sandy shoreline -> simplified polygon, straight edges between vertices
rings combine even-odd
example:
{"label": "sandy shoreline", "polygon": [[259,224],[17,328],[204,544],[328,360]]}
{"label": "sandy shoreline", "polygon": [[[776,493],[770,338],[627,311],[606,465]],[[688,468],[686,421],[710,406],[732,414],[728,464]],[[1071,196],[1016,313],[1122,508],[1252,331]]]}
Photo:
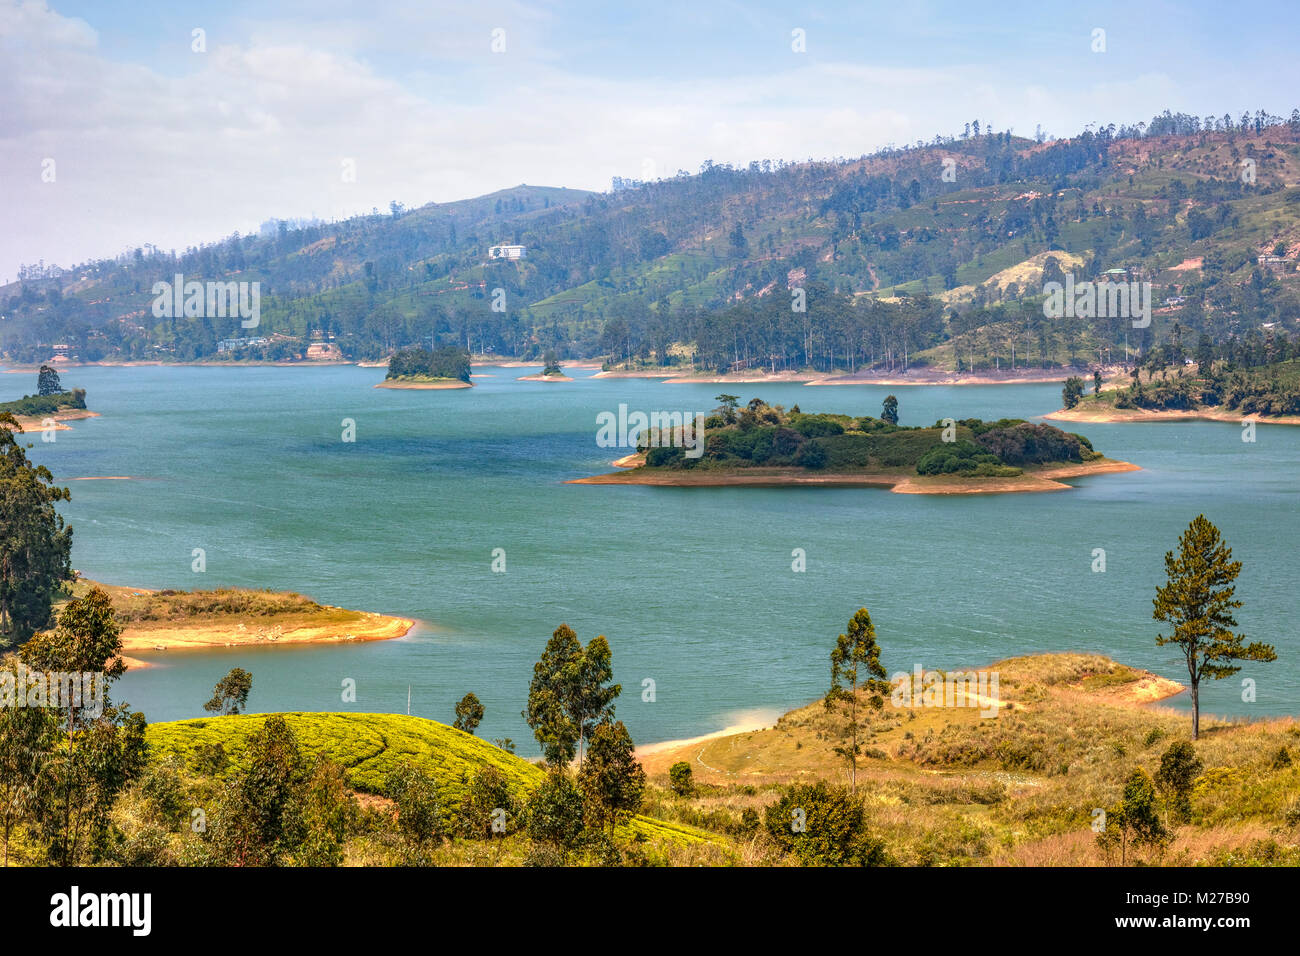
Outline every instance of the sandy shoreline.
{"label": "sandy shoreline", "polygon": [[966,478],[951,476],[924,476],[900,473],[866,474],[844,473],[817,473],[798,468],[755,468],[733,471],[642,469],[629,460],[635,456],[627,456],[613,463],[628,470],[571,480],[565,483],[644,485],[666,487],[717,487],[740,486],[767,487],[884,487],[895,493],[953,495],[1016,493],[1066,490],[1074,487],[1061,480],[1100,474],[1139,471],[1140,466],[1127,462],[1109,459],[1078,463],[1067,463],[1026,471],[1023,475],[1007,478]]}
{"label": "sandy shoreline", "polygon": [[1260,424],[1300,425],[1300,416],[1265,416],[1224,409],[1220,406],[1195,410],[1121,409],[1107,406],[1103,408],[1091,407],[1087,408],[1061,409],[1041,417],[1048,420],[1090,423],[1118,423],[1198,420],[1239,424],[1248,419]]}
{"label": "sandy shoreline", "polygon": [[543,382],[573,382],[573,378],[562,374],[554,375],[536,374],[538,375],[531,375],[518,377],[516,381]]}
{"label": "sandy shoreline", "polygon": [[46,415],[36,416],[15,416],[19,424],[19,432],[26,434],[46,430],[46,426],[42,423],[47,419],[53,419],[55,424],[49,427],[55,430],[70,430],[71,426],[62,423],[69,421],[78,421],[100,416],[100,413],[84,409],[69,409]]}
{"label": "sandy shoreline", "polygon": [[374,388],[412,390],[443,390],[469,388],[473,387],[472,383],[468,383],[457,380],[430,382],[391,380],[386,380],[373,386]]}
{"label": "sandy shoreline", "polygon": [[1059,383],[1079,371],[1064,369],[991,372],[979,373],[960,373],[942,369],[915,368],[906,373],[889,372],[823,373],[808,371],[786,371],[774,373],[758,371],[709,375],[684,373],[679,370],[611,370],[597,373],[596,378],[662,378],[665,384],[803,384],[809,386],[852,385],[879,386],[938,385],[999,385]]}

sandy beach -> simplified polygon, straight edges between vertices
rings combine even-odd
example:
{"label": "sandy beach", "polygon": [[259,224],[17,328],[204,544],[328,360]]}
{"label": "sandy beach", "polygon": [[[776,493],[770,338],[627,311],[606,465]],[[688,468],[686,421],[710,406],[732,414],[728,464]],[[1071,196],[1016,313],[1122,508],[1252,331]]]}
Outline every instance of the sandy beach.
{"label": "sandy beach", "polygon": [[537,374],[535,375],[522,376],[517,378],[518,381],[541,382],[573,382],[573,378],[562,374],[552,375]]}
{"label": "sandy beach", "polygon": [[473,384],[457,380],[435,381],[418,381],[386,380],[373,386],[375,388],[413,390],[442,390],[471,388]]}
{"label": "sandy beach", "polygon": [[1224,409],[1220,406],[1195,410],[1172,410],[1122,409],[1109,406],[1079,406],[1073,409],[1060,409],[1042,417],[1049,420],[1090,423],[1119,423],[1199,420],[1240,424],[1247,419],[1263,424],[1300,425],[1300,416],[1262,416]]}
{"label": "sandy beach", "polygon": [[[71,426],[63,423],[70,421],[75,421],[98,417],[100,413],[84,409],[69,409],[47,415],[35,416],[15,416],[19,424],[19,431],[24,434],[42,431],[49,427],[57,431],[71,430]],[[51,419],[56,423],[51,426],[44,425],[45,419]]]}
{"label": "sandy beach", "polygon": [[751,468],[728,471],[681,469],[641,469],[628,456],[613,463],[628,470],[571,480],[566,483],[645,485],[667,487],[716,487],[735,486],[778,487],[799,486],[882,487],[903,494],[965,495],[1068,490],[1073,487],[1062,480],[1100,474],[1139,471],[1140,465],[1109,459],[1077,463],[1066,463],[1025,471],[1023,475],[1006,478],[968,478],[956,476],[924,476],[900,473],[819,473],[800,468]]}

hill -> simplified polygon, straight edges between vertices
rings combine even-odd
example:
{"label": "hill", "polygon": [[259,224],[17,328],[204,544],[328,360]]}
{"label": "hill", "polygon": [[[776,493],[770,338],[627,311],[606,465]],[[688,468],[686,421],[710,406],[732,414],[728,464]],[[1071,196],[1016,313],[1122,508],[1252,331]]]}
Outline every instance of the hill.
{"label": "hill", "polygon": [[[743,168],[706,162],[698,173],[645,183],[625,183],[604,194],[524,186],[468,200],[280,230],[172,253],[144,247],[129,255],[67,269],[25,269],[22,280],[0,290],[0,348],[14,361],[41,361],[57,343],[80,360],[309,359],[308,345],[336,345],[348,359],[380,359],[400,347],[438,341],[481,355],[596,357],[627,366],[693,363],[710,368],[898,369],[930,363],[959,371],[1033,364],[1050,368],[1147,353],[1173,337],[1206,335],[1212,343],[1294,333],[1300,314],[1300,112],[1286,120],[1259,112],[1217,119],[1165,114],[1137,127],[1104,126],[1061,141],[1040,142],[989,129],[834,162],[754,162]],[[1107,275],[1151,284],[1155,322],[1135,327],[1125,315],[1044,320],[1043,285],[1064,269],[1086,282]],[[253,344],[229,318],[155,319],[153,285],[180,276],[194,280],[261,283],[260,326]],[[489,246],[523,245],[522,258],[490,258]]]}

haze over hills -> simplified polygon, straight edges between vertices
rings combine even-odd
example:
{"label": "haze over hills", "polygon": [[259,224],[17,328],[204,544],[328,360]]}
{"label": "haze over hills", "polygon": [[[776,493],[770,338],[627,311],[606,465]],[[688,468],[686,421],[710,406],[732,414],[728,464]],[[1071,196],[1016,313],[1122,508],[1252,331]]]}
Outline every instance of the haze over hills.
{"label": "haze over hills", "polygon": [[[607,193],[524,185],[479,197],[407,210],[396,202],[384,213],[225,240],[177,254],[148,247],[70,269],[26,268],[19,281],[0,288],[0,348],[10,361],[83,360],[196,360],[217,357],[220,339],[254,339],[222,350],[220,357],[289,360],[303,357],[312,342],[337,346],[334,357],[371,361],[414,343],[456,343],[475,353],[535,358],[552,349],[562,357],[660,365],[693,358],[706,368],[812,368],[835,370],[932,364],[956,369],[1032,364],[1052,366],[1120,359],[1165,341],[1274,342],[1293,332],[1300,315],[1300,111],[1285,120],[1261,112],[1215,118],[1164,114],[1145,126],[1093,129],[1067,140],[1041,142],[971,124],[958,135],[848,161],[703,166],[699,173],[646,183],[616,181]],[[1116,279],[1150,281],[1157,320],[1139,329],[1125,316],[1043,318],[1043,282],[1069,273],[1082,282],[1112,270]],[[261,283],[257,330],[241,329],[239,317],[156,318],[153,284],[194,279]],[[521,259],[489,260],[489,246],[524,245]]]}

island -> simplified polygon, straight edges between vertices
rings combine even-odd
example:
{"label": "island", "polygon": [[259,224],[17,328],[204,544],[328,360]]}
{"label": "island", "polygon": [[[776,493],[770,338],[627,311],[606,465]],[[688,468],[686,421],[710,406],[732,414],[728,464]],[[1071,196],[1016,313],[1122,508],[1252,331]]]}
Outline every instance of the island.
{"label": "island", "polygon": [[389,358],[385,380],[373,387],[379,388],[431,390],[472,388],[469,353],[456,346],[449,345],[432,350],[416,347],[400,349]]}
{"label": "island", "polygon": [[1100,423],[1199,420],[1239,423],[1248,418],[1271,424],[1300,425],[1300,358],[1254,366],[1238,366],[1224,362],[1206,362],[1201,366],[1187,366],[1150,373],[1144,382],[1141,369],[1134,367],[1130,382],[1120,379],[1103,383],[1095,376],[1090,394],[1081,378],[1069,378],[1063,390],[1064,407],[1044,417],[1051,420]]}
{"label": "island", "polygon": [[24,433],[49,429],[66,430],[70,427],[62,422],[97,417],[98,413],[88,410],[85,401],[86,390],[79,388],[65,390],[60,381],[57,371],[47,365],[39,368],[37,393],[0,404],[0,415],[11,415],[17,422],[17,430]]}
{"label": "island", "polygon": [[704,420],[703,448],[696,442],[692,426],[646,430],[639,435],[637,452],[613,463],[625,470],[570,481],[577,484],[624,484],[682,486],[881,486],[901,494],[972,494],[1060,490],[1071,487],[1063,479],[1139,470],[1138,465],[1105,457],[1084,436],[1024,420],[945,419],[923,428],[897,425],[897,400],[889,396],[880,417],[803,413],[797,405],[788,410],[756,398],[740,409],[737,396],[721,395],[722,405]]}
{"label": "island", "polygon": [[298,644],[317,644],[385,640],[404,636],[414,625],[414,620],[323,605],[297,593],[233,588],[206,590],[156,590],[110,585],[79,578],[70,587],[69,599],[80,598],[96,586],[108,594],[121,630],[123,658],[131,668],[148,668],[153,662],[140,660],[136,655],[167,651]]}
{"label": "island", "polygon": [[567,382],[572,382],[573,378],[564,374],[556,355],[553,351],[548,351],[544,357],[544,368],[542,374],[523,376],[519,377],[518,381]]}

